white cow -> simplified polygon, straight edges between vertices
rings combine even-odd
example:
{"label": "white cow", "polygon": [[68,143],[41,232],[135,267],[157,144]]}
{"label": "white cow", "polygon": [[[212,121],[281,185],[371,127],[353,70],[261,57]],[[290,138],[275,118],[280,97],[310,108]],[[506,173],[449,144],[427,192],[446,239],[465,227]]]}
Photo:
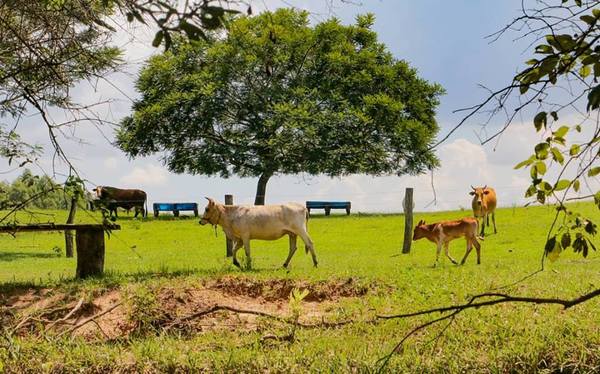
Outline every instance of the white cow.
{"label": "white cow", "polygon": [[308,211],[303,205],[296,203],[291,203],[280,205],[248,206],[226,205],[221,204],[210,198],[206,198],[209,202],[199,223],[203,225],[209,223],[215,226],[220,224],[228,239],[233,241],[233,264],[240,267],[236,257],[236,252],[243,244],[245,251],[247,264],[247,268],[251,269],[250,243],[251,239],[268,240],[275,240],[289,234],[289,254],[283,266],[287,268],[296,248],[297,235],[301,237],[305,244],[306,252],[310,251],[314,266],[318,264],[312,240],[307,232]]}

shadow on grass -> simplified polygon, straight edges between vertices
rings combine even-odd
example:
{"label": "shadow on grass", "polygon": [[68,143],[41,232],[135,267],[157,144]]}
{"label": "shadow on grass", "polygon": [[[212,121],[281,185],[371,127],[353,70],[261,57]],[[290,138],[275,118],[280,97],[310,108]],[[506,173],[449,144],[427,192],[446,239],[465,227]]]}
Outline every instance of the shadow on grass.
{"label": "shadow on grass", "polygon": [[27,258],[38,258],[43,259],[56,258],[60,258],[62,255],[55,253],[46,253],[24,252],[0,252],[0,262],[7,262],[21,260]]}
{"label": "shadow on grass", "polygon": [[40,279],[40,283],[34,280],[28,281],[11,281],[0,283],[0,298],[18,294],[28,291],[35,291],[51,287],[59,287],[67,291],[73,292],[83,288],[100,288],[111,289],[129,283],[136,283],[159,279],[175,279],[193,276],[200,278],[218,278],[222,276],[233,274],[258,274],[266,272],[272,272],[274,269],[254,269],[241,271],[232,265],[217,268],[207,269],[192,268],[184,269],[170,269],[166,267],[159,268],[158,270],[146,270],[127,273],[109,270],[99,277],[91,277],[83,280],[72,277],[66,277],[62,276],[58,279],[50,279],[46,281]]}

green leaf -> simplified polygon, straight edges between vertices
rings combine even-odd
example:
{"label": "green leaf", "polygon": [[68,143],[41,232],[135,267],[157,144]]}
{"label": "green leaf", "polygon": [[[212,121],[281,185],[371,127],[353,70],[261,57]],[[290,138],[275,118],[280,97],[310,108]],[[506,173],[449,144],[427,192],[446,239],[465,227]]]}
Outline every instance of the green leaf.
{"label": "green leaf", "polygon": [[545,129],[547,122],[547,113],[545,112],[539,112],[534,118],[534,125],[537,131],[540,131],[542,128],[543,126]]}
{"label": "green leaf", "polygon": [[589,15],[584,15],[580,17],[580,19],[590,25],[593,25],[595,23],[596,19],[593,17]]}
{"label": "green leaf", "polygon": [[580,188],[580,183],[579,179],[576,179],[573,183],[573,187],[575,192],[579,192]]}
{"label": "green leaf", "polygon": [[561,246],[564,248],[568,248],[571,244],[571,237],[569,233],[568,232],[564,232],[561,238]]}
{"label": "green leaf", "polygon": [[595,77],[599,77],[600,75],[600,62],[598,62],[593,65],[594,75]]}
{"label": "green leaf", "polygon": [[559,118],[557,113],[556,111],[552,111],[551,113],[550,111],[550,115],[553,117],[554,121],[558,121]]}
{"label": "green leaf", "polygon": [[515,171],[516,170],[522,168],[522,167],[530,165],[533,161],[533,160],[530,156],[530,158],[521,162],[514,166]]}
{"label": "green leaf", "polygon": [[555,247],[557,242],[556,237],[557,236],[552,236],[546,241],[545,246],[545,253],[547,254],[554,250]]}
{"label": "green leaf", "polygon": [[152,42],[152,46],[155,47],[161,46],[160,45],[163,39],[164,34],[163,30],[161,30],[156,33],[154,38]]}
{"label": "green leaf", "polygon": [[546,197],[546,193],[544,191],[538,190],[537,193],[536,199],[540,204],[544,204],[545,202]]}
{"label": "green leaf", "polygon": [[588,170],[588,177],[593,177],[599,174],[600,174],[600,166],[596,167],[593,167]]}
{"label": "green leaf", "polygon": [[533,196],[537,191],[536,187],[534,185],[530,185],[528,189],[526,190],[525,197],[527,198]]}
{"label": "green leaf", "polygon": [[553,157],[553,159],[557,162],[562,165],[564,161],[564,158],[562,154],[558,148],[554,147],[552,147],[551,150]]}
{"label": "green leaf", "polygon": [[549,45],[544,44],[536,46],[535,51],[537,53],[546,54],[550,54],[554,53],[553,48]]}
{"label": "green leaf", "polygon": [[542,175],[544,175],[546,172],[547,168],[545,163],[541,161],[538,161],[534,166],[537,172],[537,174]]}
{"label": "green leaf", "polygon": [[596,226],[593,222],[588,220],[585,225],[584,228],[585,232],[591,235],[595,235],[597,232]]}
{"label": "green leaf", "polygon": [[555,184],[554,189],[556,191],[560,191],[565,189],[568,188],[571,183],[571,181],[566,179],[561,179]]}
{"label": "green leaf", "polygon": [[588,111],[598,109],[600,106],[600,85],[598,85],[589,91],[588,96],[587,112]]}
{"label": "green leaf", "polygon": [[553,131],[553,135],[560,138],[564,138],[564,136],[568,133],[569,129],[569,127],[567,126],[561,126],[559,129],[554,132]]}
{"label": "green leaf", "polygon": [[580,145],[576,144],[573,144],[570,148],[569,152],[570,156],[573,156],[577,155],[580,151]]}
{"label": "green leaf", "polygon": [[525,62],[527,63],[525,64],[530,65],[534,65],[539,62],[537,59],[531,59]]}
{"label": "green leaf", "polygon": [[526,93],[528,91],[529,87],[529,85],[527,84],[521,84],[519,87],[519,91],[521,95]]}
{"label": "green leaf", "polygon": [[557,50],[561,52],[569,52],[570,49],[575,48],[576,44],[571,35],[567,34],[561,34],[559,35],[551,34],[546,36],[546,41],[553,47]]}
{"label": "green leaf", "polygon": [[595,18],[598,19],[600,18],[600,8],[594,8],[593,10],[592,8],[592,13]]}
{"label": "green leaf", "polygon": [[548,151],[551,145],[545,142],[541,142],[543,143],[538,143],[534,148],[535,154],[537,159],[543,160],[546,159],[548,155]]}
{"label": "green leaf", "polygon": [[579,73],[582,78],[585,78],[590,75],[591,71],[591,69],[589,65],[584,65],[580,68]]}
{"label": "green leaf", "polygon": [[575,0],[575,4],[580,7],[582,6],[582,1],[580,0]]}
{"label": "green leaf", "polygon": [[545,191],[547,192],[551,192],[553,189],[552,185],[549,183],[545,181],[544,180],[541,184],[540,182],[540,188]]}

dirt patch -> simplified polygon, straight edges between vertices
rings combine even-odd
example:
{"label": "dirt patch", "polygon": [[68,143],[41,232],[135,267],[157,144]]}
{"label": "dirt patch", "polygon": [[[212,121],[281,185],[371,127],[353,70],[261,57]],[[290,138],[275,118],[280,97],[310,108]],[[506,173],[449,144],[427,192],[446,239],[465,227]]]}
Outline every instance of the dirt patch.
{"label": "dirt patch", "polygon": [[298,322],[304,324],[320,323],[338,319],[339,298],[366,296],[372,287],[363,285],[353,278],[330,281],[312,282],[283,279],[260,280],[237,277],[223,277],[216,280],[209,280],[197,285],[165,286],[153,287],[142,284],[126,286],[121,289],[104,290],[100,293],[83,297],[63,294],[55,290],[40,290],[16,294],[5,300],[0,310],[2,322],[20,335],[47,334],[81,336],[90,340],[111,340],[132,335],[175,331],[179,334],[192,334],[210,331],[266,331],[277,325],[285,326],[290,320],[293,313],[290,302],[290,294],[294,289],[307,290],[308,294],[299,305]]}
{"label": "dirt patch", "polygon": [[237,295],[263,299],[267,301],[288,300],[293,289],[305,290],[309,292],[304,301],[316,302],[331,301],[346,297],[360,297],[364,296],[374,288],[373,285],[365,285],[360,283],[354,278],[339,279],[327,281],[312,282],[287,279],[271,279],[263,280],[248,278],[231,277],[230,276],[211,281],[207,285],[208,288],[219,290],[229,295]]}

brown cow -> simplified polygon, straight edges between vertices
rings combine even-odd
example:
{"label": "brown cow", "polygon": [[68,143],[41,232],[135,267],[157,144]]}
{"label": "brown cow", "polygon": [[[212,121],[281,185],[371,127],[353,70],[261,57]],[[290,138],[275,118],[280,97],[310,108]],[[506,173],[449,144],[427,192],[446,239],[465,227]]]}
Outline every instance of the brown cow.
{"label": "brown cow", "polygon": [[117,215],[117,208],[120,207],[128,210],[135,207],[135,213],[134,217],[137,217],[138,213],[141,212],[143,217],[147,216],[147,206],[145,210],[143,205],[147,203],[147,196],[144,191],[137,189],[123,189],[106,186],[98,186],[92,190],[96,193],[97,199],[97,204],[106,206],[111,216],[114,211],[115,218]]}
{"label": "brown cow", "polygon": [[470,187],[474,190],[469,193],[473,196],[472,207],[474,215],[477,219],[481,219],[481,229],[480,236],[485,236],[485,225],[489,226],[489,215],[491,215],[495,234],[497,233],[495,218],[495,211],[497,204],[497,197],[494,189],[486,185],[483,187]]}
{"label": "brown cow", "polygon": [[276,240],[285,235],[289,235],[289,254],[283,266],[287,268],[296,248],[296,240],[299,235],[304,242],[306,251],[311,253],[314,266],[318,265],[313,243],[307,231],[308,212],[305,206],[295,203],[290,203],[279,205],[249,206],[223,205],[207,197],[209,202],[199,223],[203,225],[209,223],[215,226],[220,224],[228,239],[233,240],[233,264],[240,267],[235,254],[243,245],[245,250],[247,268],[251,269],[250,244],[250,239],[269,240]]}
{"label": "brown cow", "polygon": [[466,252],[460,264],[464,264],[474,244],[477,254],[477,264],[480,264],[480,245],[477,239],[477,235],[478,223],[477,219],[471,217],[467,217],[462,219],[450,221],[444,221],[430,224],[426,224],[424,220],[419,221],[414,230],[413,240],[415,241],[426,237],[428,240],[437,244],[436,260],[433,266],[437,265],[442,246],[444,246],[446,255],[454,264],[458,263],[449,255],[449,242],[460,237],[464,236],[467,242],[467,247]]}

